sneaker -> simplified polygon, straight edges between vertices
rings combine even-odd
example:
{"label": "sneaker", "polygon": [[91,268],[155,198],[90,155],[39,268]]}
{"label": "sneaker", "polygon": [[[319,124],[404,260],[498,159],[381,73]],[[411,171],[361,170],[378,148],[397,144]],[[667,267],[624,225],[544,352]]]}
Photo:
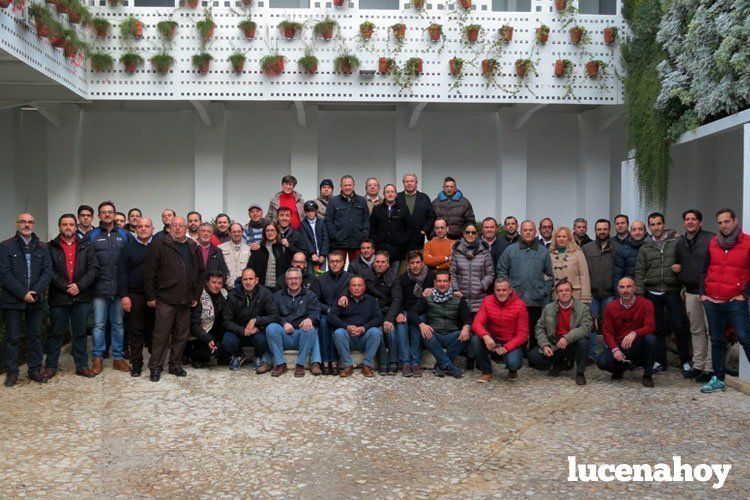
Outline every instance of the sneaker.
{"label": "sneaker", "polygon": [[653,367],[653,371],[652,369],[653,374],[665,373],[667,370],[667,368],[659,363],[660,362],[654,362]]}
{"label": "sneaker", "polygon": [[230,371],[239,371],[242,365],[246,360],[246,356],[232,356],[230,360],[229,367]]}
{"label": "sneaker", "polygon": [[446,374],[445,375],[445,371],[438,366],[437,365],[433,368],[433,372],[436,377],[440,378],[444,378]]}
{"label": "sneaker", "polygon": [[399,371],[398,364],[396,363],[389,363],[388,367],[387,374],[391,376],[395,376],[398,372]]}
{"label": "sneaker", "polygon": [[388,368],[387,364],[383,363],[380,363],[378,366],[378,374],[381,376],[386,376],[388,373]]}
{"label": "sneaker", "polygon": [[254,357],[253,360],[253,369],[257,372],[260,368],[262,364],[262,359],[259,357]]}
{"label": "sneaker", "polygon": [[721,392],[726,391],[726,384],[715,376],[712,376],[709,382],[700,389],[701,392],[706,394],[713,393],[721,391]]}
{"label": "sneaker", "polygon": [[459,379],[463,377],[463,370],[459,367],[452,364],[451,364],[447,371],[453,377]]}
{"label": "sneaker", "polygon": [[693,380],[697,383],[699,383],[704,384],[711,380],[712,374],[711,372],[702,372]]}
{"label": "sneaker", "polygon": [[414,365],[411,367],[412,371],[413,377],[417,378],[421,378],[422,376],[422,369],[421,365]]}

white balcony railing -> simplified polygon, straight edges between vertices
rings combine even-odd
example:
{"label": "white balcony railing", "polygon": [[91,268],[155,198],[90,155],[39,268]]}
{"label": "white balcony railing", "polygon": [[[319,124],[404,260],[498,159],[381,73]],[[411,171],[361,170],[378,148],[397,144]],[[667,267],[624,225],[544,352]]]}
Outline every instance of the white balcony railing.
{"label": "white balcony railing", "polygon": [[[620,15],[593,15],[575,14],[563,18],[554,8],[554,0],[531,0],[531,12],[492,12],[492,0],[475,0],[471,10],[465,12],[455,0],[428,2],[421,13],[402,0],[400,10],[361,10],[354,0],[342,7],[311,0],[311,9],[273,9],[263,0],[247,8],[238,1],[204,1],[196,8],[110,6],[103,0],[89,3],[93,15],[109,20],[114,27],[105,38],[96,38],[91,30],[84,30],[93,49],[110,53],[116,61],[130,47],[142,56],[146,62],[131,75],[117,61],[112,72],[92,72],[88,61],[81,61],[81,68],[65,60],[61,50],[52,48],[47,40],[35,37],[33,23],[25,22],[24,12],[12,13],[9,8],[1,14],[0,46],[88,99],[147,100],[236,100],[467,102],[496,102],[622,104],[622,93],[619,77],[619,44],[604,44],[603,28],[618,27],[621,39],[625,26]],[[209,7],[216,26],[213,39],[204,47],[214,58],[206,75],[198,72],[191,64],[191,57],[203,50],[195,23],[204,17],[204,8]],[[422,58],[423,73],[399,78],[377,73],[379,57],[392,57],[400,67],[410,58]],[[143,38],[129,43],[121,39],[117,26],[131,14],[143,23]],[[285,72],[272,78],[261,72],[260,58],[275,52],[286,57]],[[334,71],[334,59],[346,49],[360,59],[360,69],[349,76]],[[312,24],[327,15],[338,23],[337,35],[329,42],[313,36]],[[166,75],[157,74],[149,62],[150,57],[166,50],[176,62]],[[307,48],[319,58],[318,73],[308,76],[296,64]],[[291,41],[284,38],[276,26],[285,19],[305,24],[303,32]],[[156,28],[158,22],[169,18],[179,23],[174,41],[167,45]],[[237,23],[249,17],[258,24],[255,39],[246,40]],[[585,65],[590,60],[602,60],[608,65],[599,78],[588,78]],[[519,59],[532,59],[536,68],[525,78],[517,77],[514,63]],[[555,61],[569,59],[574,65],[570,78],[554,77]],[[496,76],[490,81],[481,73],[482,59],[495,58],[499,64]],[[227,58],[239,50],[247,57],[242,73],[234,73]],[[376,27],[370,43],[363,43],[358,36],[361,22],[372,21]],[[467,43],[463,28],[466,24],[479,24],[482,28],[478,43]],[[463,74],[459,79],[449,73],[449,60],[455,56],[465,59]],[[578,45],[572,44],[569,29],[576,25],[585,28],[588,40]],[[439,42],[431,42],[426,28],[432,23],[441,23],[444,36]],[[397,44],[389,27],[399,22],[406,25],[404,44]],[[548,42],[537,44],[534,31],[542,24],[550,27]],[[500,43],[498,31],[505,24],[513,27],[512,41]]]}

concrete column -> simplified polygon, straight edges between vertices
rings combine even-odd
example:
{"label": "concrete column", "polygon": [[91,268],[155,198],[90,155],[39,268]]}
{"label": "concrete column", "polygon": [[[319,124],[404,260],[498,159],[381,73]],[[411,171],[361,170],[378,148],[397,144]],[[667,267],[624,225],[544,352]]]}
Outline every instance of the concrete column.
{"label": "concrete column", "polygon": [[297,179],[298,183],[296,190],[304,195],[306,200],[316,198],[319,192],[318,163],[318,110],[316,104],[304,104],[304,127],[300,126],[300,118],[294,110],[290,115],[291,151],[291,174]]}
{"label": "concrete column", "polygon": [[586,218],[589,224],[589,233],[593,234],[594,222],[599,218],[609,218],[609,214],[610,164],[610,136],[606,131],[598,132],[597,114],[593,111],[579,114],[579,145],[578,190],[576,198],[576,215]]}
{"label": "concrete column", "polygon": [[[410,130],[409,126],[412,110],[411,106],[397,106],[396,113],[395,136],[395,182],[399,190],[403,190],[402,181],[403,176],[408,173],[415,173],[421,183],[423,178],[422,173],[422,129],[417,121],[416,127]],[[420,121],[425,117],[421,117]]]}
{"label": "concrete column", "polygon": [[219,213],[225,212],[224,180],[225,176],[225,167],[224,162],[226,135],[226,111],[223,104],[216,104],[204,103],[209,123],[205,123],[197,113],[194,116],[194,209],[200,212],[206,220],[213,218]]}
{"label": "concrete column", "polygon": [[[59,124],[47,123],[47,233],[47,238],[54,237],[57,233],[57,221],[60,215],[67,213],[73,213],[82,202],[82,140],[84,113],[81,109],[73,105],[66,105],[60,107],[55,114],[59,120]],[[43,238],[42,234],[38,235]]]}
{"label": "concrete column", "polygon": [[[745,123],[743,127],[743,201],[741,221],[746,227],[745,221],[750,220],[750,123]],[[750,382],[750,363],[741,346],[740,349],[740,379],[746,382]]]}
{"label": "concrete column", "polygon": [[527,171],[528,167],[527,154],[527,136],[523,130],[514,130],[513,125],[517,116],[508,108],[504,108],[497,113],[497,127],[498,131],[497,150],[497,159],[498,181],[496,187],[495,213],[499,218],[499,223],[502,224],[502,219],[511,215],[515,216],[519,222],[527,218]]}

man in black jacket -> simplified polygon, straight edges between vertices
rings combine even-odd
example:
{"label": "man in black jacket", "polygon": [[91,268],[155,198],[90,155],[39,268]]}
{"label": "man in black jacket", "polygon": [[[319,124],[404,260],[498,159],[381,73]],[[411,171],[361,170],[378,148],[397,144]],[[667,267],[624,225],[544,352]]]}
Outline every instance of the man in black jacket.
{"label": "man in black jacket", "polygon": [[365,293],[366,286],[363,278],[356,276],[349,279],[349,291],[346,306],[334,305],[328,317],[328,321],[331,327],[334,328],[333,339],[342,362],[342,368],[339,373],[340,377],[350,377],[353,372],[353,362],[350,356],[350,350],[361,350],[364,354],[362,373],[365,377],[373,377],[374,373],[372,369],[376,353],[381,342],[382,332],[382,316],[379,304],[375,298]]}
{"label": "man in black jacket", "polygon": [[259,283],[258,275],[253,268],[249,267],[243,271],[241,279],[241,286],[237,286],[227,297],[227,302],[223,315],[223,325],[226,331],[222,343],[224,350],[232,357],[230,361],[230,370],[238,371],[246,359],[241,349],[245,346],[253,346],[254,352],[256,373],[260,375],[272,370],[272,364],[261,361],[266,351],[266,328],[275,328],[271,325],[280,321],[278,310],[271,292]]}
{"label": "man in black jacket", "polygon": [[204,275],[203,261],[196,243],[187,237],[187,223],[182,217],[176,217],[170,221],[169,236],[156,239],[153,243],[144,266],[144,289],[148,305],[156,309],[152,353],[149,363],[151,381],[158,382],[169,350],[169,373],[182,378],[187,375],[181,365],[182,358],[190,327],[190,308],[196,305],[201,294]]}
{"label": "man in black jacket", "polygon": [[353,259],[350,258],[348,270],[350,274],[362,276],[366,279],[372,276],[372,265],[374,261],[375,248],[373,240],[368,238],[366,238],[361,242],[359,255]]}
{"label": "man in black jacket", "polygon": [[92,299],[91,288],[97,276],[97,266],[93,250],[87,240],[79,240],[76,233],[77,220],[74,214],[64,214],[58,219],[59,235],[48,244],[53,273],[48,298],[51,323],[51,330],[46,342],[45,376],[49,379],[55,375],[59,365],[59,357],[64,335],[69,328],[72,332],[71,346],[76,368],[75,374],[89,378],[96,376],[88,366],[87,341],[86,327]]}
{"label": "man in black jacket", "polygon": [[359,254],[359,248],[362,241],[368,236],[370,231],[369,218],[369,212],[366,201],[363,197],[355,193],[355,183],[353,177],[345,174],[341,179],[341,190],[340,194],[332,198],[328,204],[326,211],[326,223],[331,249],[338,249],[346,252],[350,261],[356,259]]}
{"label": "man in black jacket", "polygon": [[388,184],[383,189],[384,201],[374,207],[370,219],[370,235],[374,242],[376,250],[386,250],[391,257],[391,265],[398,269],[400,263],[405,257],[408,245],[409,231],[407,214],[407,208],[397,201],[396,185]]}
{"label": "man in black jacket", "polygon": [[415,173],[406,173],[402,179],[404,190],[398,194],[397,199],[398,204],[407,209],[408,239],[408,250],[422,250],[424,246],[425,240],[430,235],[434,221],[436,217],[430,198],[424,193],[418,191],[418,179]]}
{"label": "man in black jacket", "polygon": [[307,252],[307,247],[306,240],[301,232],[294,229],[291,225],[292,220],[291,209],[285,206],[277,208],[277,219],[279,227],[279,237],[282,245],[289,249],[290,253],[301,252]]}
{"label": "man in black jacket", "polygon": [[[389,263],[389,254],[385,251],[379,251],[375,253],[372,276],[366,278],[366,293],[374,297],[378,302],[383,318],[381,342],[379,349],[379,375],[395,375],[398,371],[398,339],[396,331],[396,317],[401,311],[402,291],[398,277],[392,273]],[[404,376],[411,376],[411,364],[403,364]],[[421,377],[421,368],[416,375]]]}
{"label": "man in black jacket", "polygon": [[401,275],[398,280],[398,285],[401,289],[402,302],[401,311],[396,317],[396,334],[398,345],[399,362],[401,363],[403,376],[407,377],[411,374],[417,377],[422,376],[422,338],[416,323],[409,322],[407,316],[408,311],[416,304],[418,300],[431,292],[434,285],[435,273],[424,264],[422,252],[417,250],[411,250],[407,256],[407,272]]}
{"label": "man in black jacket", "polygon": [[304,203],[304,216],[301,221],[300,232],[303,236],[303,240],[306,246],[306,252],[309,257],[313,272],[317,269],[325,269],[325,262],[329,252],[329,239],[325,221],[322,217],[318,217],[318,206],[317,202],[311,200]]}
{"label": "man in black jacket", "polygon": [[346,293],[351,274],[343,269],[345,257],[344,253],[340,251],[332,251],[329,256],[328,264],[329,270],[318,277],[313,284],[312,289],[319,301],[321,312],[321,317],[318,331],[322,362],[322,375],[338,375],[338,357],[333,342],[333,330],[328,326],[327,317],[333,306],[340,302]]}
{"label": "man in black jacket", "polygon": [[683,213],[684,237],[678,239],[676,246],[677,254],[681,267],[678,276],[685,289],[685,305],[691,336],[693,362],[692,367],[684,373],[686,378],[697,378],[696,382],[703,383],[710,381],[712,373],[711,347],[706,317],[699,290],[703,268],[709,257],[709,243],[716,233],[708,232],[702,229],[702,213],[696,209],[689,209]]}
{"label": "man in black jacket", "polygon": [[226,303],[226,291],[223,287],[224,279],[222,272],[216,270],[207,273],[202,293],[197,304],[191,308],[190,319],[190,334],[192,338],[186,343],[185,356],[191,360],[193,368],[202,368],[211,360],[211,356],[221,344],[223,337],[223,313]]}
{"label": "man in black jacket", "polygon": [[155,309],[148,306],[144,290],[143,270],[147,255],[153,239],[153,221],[147,217],[139,217],[136,222],[134,228],[136,236],[130,238],[121,250],[118,265],[118,294],[123,310],[127,316],[125,327],[128,333],[131,367],[130,376],[137,377],[141,376],[143,365],[143,352],[144,342],[151,353],[152,340],[155,318]]}
{"label": "man in black jacket", "polygon": [[[302,274],[302,288],[306,289],[310,289],[315,281],[315,276],[309,272],[307,257],[304,252],[298,251],[292,257],[290,268],[295,268],[300,270]],[[277,279],[276,287],[276,291],[285,289],[287,287],[286,278],[286,273]]]}
{"label": "man in black jacket", "polygon": [[5,336],[4,359],[6,374],[5,387],[12,387],[18,381],[18,368],[17,363],[18,345],[21,333],[21,323],[25,318],[27,337],[28,363],[29,378],[37,382],[46,383],[47,379],[41,367],[43,351],[41,338],[43,316],[42,295],[47,289],[52,277],[52,268],[47,246],[34,234],[35,220],[31,214],[23,213],[17,217],[17,231],[15,236],[0,243],[0,282],[2,289],[0,301],[5,323]]}

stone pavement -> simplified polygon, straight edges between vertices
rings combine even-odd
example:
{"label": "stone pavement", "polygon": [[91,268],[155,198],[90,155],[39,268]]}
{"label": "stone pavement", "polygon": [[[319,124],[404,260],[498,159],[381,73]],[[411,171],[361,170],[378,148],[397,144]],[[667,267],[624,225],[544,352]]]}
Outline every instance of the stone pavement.
{"label": "stone pavement", "polygon": [[[576,497],[585,496],[697,497],[748,498],[750,489],[750,397],[731,390],[722,395],[701,395],[696,384],[673,372],[655,377],[656,389],[643,389],[638,372],[628,374],[623,382],[610,382],[608,375],[590,368],[587,387],[576,387],[569,373],[555,380],[525,367],[513,383],[501,369],[490,384],[478,384],[476,371],[461,380],[438,379],[427,372],[422,380],[397,377],[364,379],[359,372],[346,381],[335,377],[256,376],[248,367],[235,374],[224,367],[189,371],[184,380],[165,374],[159,384],[112,371],[108,361],[103,374],[92,380],[74,376],[71,358],[65,354],[62,373],[45,386],[23,382],[13,389],[0,388],[0,497],[115,498],[303,497],[308,498],[435,498],[533,496]],[[723,490],[712,490],[709,483],[567,483],[567,455],[575,455],[579,463],[671,464],[673,454],[681,456],[684,463],[729,463],[733,466]]]}

